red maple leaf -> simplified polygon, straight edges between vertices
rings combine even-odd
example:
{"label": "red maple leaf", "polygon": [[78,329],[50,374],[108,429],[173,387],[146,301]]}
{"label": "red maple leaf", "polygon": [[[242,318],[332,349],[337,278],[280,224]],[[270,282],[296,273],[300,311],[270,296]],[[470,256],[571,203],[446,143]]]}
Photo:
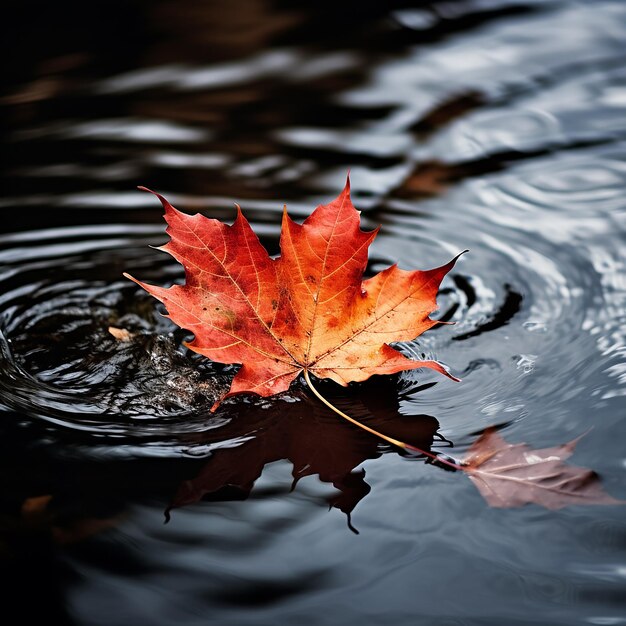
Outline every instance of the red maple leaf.
{"label": "red maple leaf", "polygon": [[428,367],[454,378],[436,361],[413,361],[388,344],[413,339],[437,323],[428,316],[436,309],[436,296],[441,280],[454,265],[456,258],[441,267],[425,271],[404,271],[393,265],[371,278],[363,281],[370,246],[378,231],[360,231],[360,218],[350,199],[349,180],[340,196],[330,204],[320,206],[301,224],[294,223],[284,210],[280,243],[281,256],[272,259],[239,209],[232,226],[198,214],[190,216],[176,210],[163,196],[156,194],[164,207],[170,240],[163,248],[185,267],[186,283],[166,288],[145,284],[127,275],[164,304],[173,322],[196,335],[187,347],[220,363],[242,363],[227,396],[249,391],[266,397],[286,390],[300,372],[331,379],[344,386],[350,381],[362,381],[374,374],[391,374],[401,370]]}

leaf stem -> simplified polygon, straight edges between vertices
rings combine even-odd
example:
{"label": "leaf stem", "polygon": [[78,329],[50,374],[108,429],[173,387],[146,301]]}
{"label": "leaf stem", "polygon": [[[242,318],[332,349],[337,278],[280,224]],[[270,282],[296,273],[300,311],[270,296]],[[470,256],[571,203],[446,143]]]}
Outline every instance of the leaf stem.
{"label": "leaf stem", "polygon": [[464,470],[464,467],[430,452],[416,447],[386,435],[366,425],[351,417],[336,407],[322,395],[312,383],[308,370],[306,368],[302,371],[307,384],[316,397],[329,408],[334,412],[349,422],[391,444],[411,452],[416,452],[458,470]]}

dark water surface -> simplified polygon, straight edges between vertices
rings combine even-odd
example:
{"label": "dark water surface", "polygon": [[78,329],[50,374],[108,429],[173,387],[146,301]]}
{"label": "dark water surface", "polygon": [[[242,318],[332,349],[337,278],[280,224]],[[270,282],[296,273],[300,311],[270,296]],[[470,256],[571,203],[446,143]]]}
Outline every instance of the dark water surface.
{"label": "dark water surface", "polygon": [[[466,477],[407,457],[333,417],[298,384],[278,399],[234,399],[213,415],[209,409],[233,373],[184,350],[185,333],[158,314],[159,306],[120,274],[125,271],[162,286],[182,280],[181,267],[149,246],[165,242],[160,205],[135,185],[154,187],[182,209],[231,221],[238,201],[272,253],[276,252],[282,204],[297,218],[337,195],[350,168],[355,199],[367,228],[383,225],[370,255],[372,272],[396,261],[405,269],[433,267],[470,248],[441,287],[439,317],[458,323],[439,327],[404,347],[409,355],[439,359],[464,381],[457,385],[429,371],[414,371],[339,391],[327,385],[324,391],[354,416],[413,444],[462,455],[484,427],[497,425],[508,440],[543,447],[565,442],[590,429],[571,461],[597,470],[610,494],[625,499],[626,287],[626,2],[521,1],[287,3],[280,0],[202,3],[163,1],[87,3],[80,10],[61,4],[14,3],[3,25],[6,67],[0,104],[3,147],[0,253],[0,387],[3,412],[0,430],[0,554],[3,608],[17,601],[22,615],[84,625],[316,624],[523,625],[626,624],[626,521],[623,507],[571,507],[553,513],[533,505],[513,510],[490,509]],[[107,331],[111,325],[134,333],[130,341],[118,341]]]}

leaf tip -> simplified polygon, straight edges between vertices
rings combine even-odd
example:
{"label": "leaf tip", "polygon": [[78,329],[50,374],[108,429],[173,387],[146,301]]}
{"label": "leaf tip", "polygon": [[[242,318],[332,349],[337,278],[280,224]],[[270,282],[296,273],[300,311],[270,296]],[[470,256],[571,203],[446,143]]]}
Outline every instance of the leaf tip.
{"label": "leaf tip", "polygon": [[459,253],[454,257],[450,263],[451,266],[454,266],[459,259],[460,258],[467,253],[471,252],[470,251],[469,249],[465,249]]}
{"label": "leaf tip", "polygon": [[135,278],[133,276],[126,272],[123,272],[123,277],[124,277],[141,286],[142,286],[142,283]]}
{"label": "leaf tip", "polygon": [[246,221],[245,220],[240,204],[235,202],[234,204],[236,211],[236,215],[235,222],[242,220]]}
{"label": "leaf tip", "polygon": [[[281,230],[288,227],[286,226],[288,225],[292,227],[297,225],[290,217],[287,210],[287,205],[285,204],[283,205],[282,220],[282,226]],[[281,238],[282,236],[282,231],[281,233]]]}
{"label": "leaf tip", "polygon": [[175,210],[173,206],[170,203],[164,196],[159,193],[152,190],[144,186],[138,186],[137,189],[143,191],[150,193],[157,197],[161,203],[164,209],[166,214],[170,212]]}

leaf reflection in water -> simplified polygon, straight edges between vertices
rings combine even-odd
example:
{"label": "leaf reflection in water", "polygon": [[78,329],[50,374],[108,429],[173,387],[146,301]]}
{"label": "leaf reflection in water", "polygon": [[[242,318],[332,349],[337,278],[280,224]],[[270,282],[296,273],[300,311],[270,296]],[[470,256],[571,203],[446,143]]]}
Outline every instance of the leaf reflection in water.
{"label": "leaf reflection in water", "polygon": [[[205,500],[246,499],[267,464],[284,459],[292,462],[293,490],[301,478],[316,475],[322,482],[331,484],[340,492],[328,499],[329,506],[346,513],[351,530],[358,532],[351,524],[351,512],[371,490],[365,479],[365,470],[356,468],[366,460],[380,457],[385,447],[378,439],[338,419],[336,415],[303,391],[298,391],[289,396],[297,402],[275,400],[266,404],[265,410],[259,410],[258,403],[244,404],[239,402],[223,409],[237,411],[237,415],[224,426],[211,434],[223,440],[254,435],[237,447],[217,449],[197,476],[182,483],[165,514],[169,521],[170,510]],[[333,403],[367,425],[428,451],[437,435],[439,422],[430,415],[401,415],[399,405],[396,377],[378,377],[368,384],[362,384],[352,393],[329,383],[325,384],[325,394],[332,398]]]}

